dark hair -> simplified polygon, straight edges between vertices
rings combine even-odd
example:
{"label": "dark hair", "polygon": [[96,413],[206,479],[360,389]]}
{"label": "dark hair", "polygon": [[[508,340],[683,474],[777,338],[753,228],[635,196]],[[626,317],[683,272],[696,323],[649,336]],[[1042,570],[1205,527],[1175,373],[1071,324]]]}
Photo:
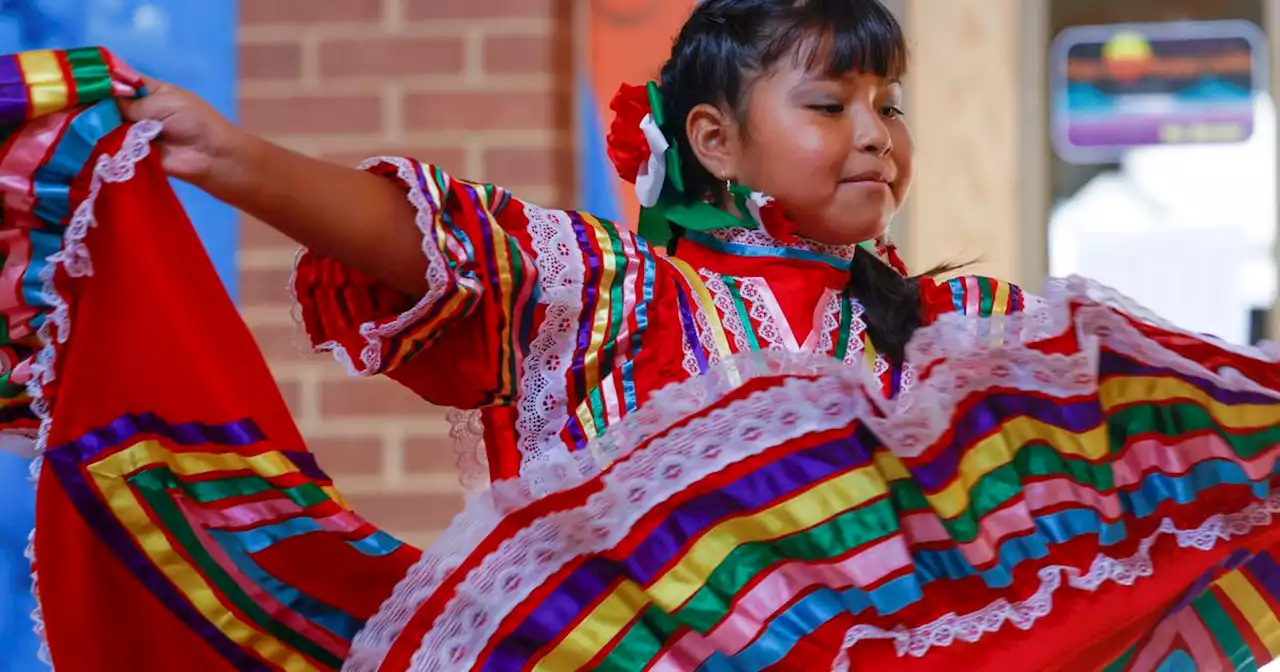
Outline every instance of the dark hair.
{"label": "dark hair", "polygon": [[[693,200],[716,198],[722,185],[698,160],[691,149],[684,123],[692,109],[704,103],[726,107],[743,119],[746,94],[752,82],[788,57],[808,68],[820,68],[829,75],[859,71],[897,79],[907,70],[908,51],[902,29],[892,13],[877,0],[701,0],[682,29],[673,46],[671,57],[661,70],[659,83],[663,94],[666,131],[678,145],[686,198]],[[868,333],[877,350],[900,361],[907,342],[921,323],[918,279],[903,277],[860,247],[851,264],[849,289],[864,306]]]}

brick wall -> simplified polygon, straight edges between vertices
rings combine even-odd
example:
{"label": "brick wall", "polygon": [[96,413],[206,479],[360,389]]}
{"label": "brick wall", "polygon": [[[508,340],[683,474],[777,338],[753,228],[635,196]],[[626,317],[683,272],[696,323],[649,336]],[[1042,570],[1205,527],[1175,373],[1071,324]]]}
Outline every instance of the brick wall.
{"label": "brick wall", "polygon": [[[250,0],[240,3],[240,117],[245,127],[301,152],[349,165],[374,154],[405,154],[436,164],[459,176],[503,184],[530,201],[564,206],[573,189],[568,138],[571,104],[569,97],[570,0]],[[300,354],[285,291],[295,247],[260,222],[244,221],[239,261],[243,310],[312,449],[361,513],[411,542],[427,543],[462,505],[444,415],[387,380],[351,380],[330,358]]]}

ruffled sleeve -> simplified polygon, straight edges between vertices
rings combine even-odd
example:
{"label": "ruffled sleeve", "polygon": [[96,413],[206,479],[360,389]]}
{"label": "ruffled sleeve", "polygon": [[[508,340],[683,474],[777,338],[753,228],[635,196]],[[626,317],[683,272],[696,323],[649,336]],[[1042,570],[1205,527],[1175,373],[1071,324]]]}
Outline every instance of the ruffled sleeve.
{"label": "ruffled sleeve", "polygon": [[1025,293],[1018,285],[982,276],[963,276],[940,282],[926,276],[920,279],[921,312],[926,324],[934,322],[942,315],[953,313],[978,317],[989,317],[1019,313],[1034,307],[1038,299]]}
{"label": "ruffled sleeve", "polygon": [[[36,51],[0,57],[0,136],[6,139],[0,147],[0,254],[4,255],[0,278],[0,420],[0,429],[11,448],[14,441],[28,443],[36,437],[44,407],[33,398],[53,393],[48,363],[68,332],[69,311],[53,289],[54,269],[60,266],[72,277],[87,275],[91,271],[82,241],[93,220],[94,201],[103,180],[111,179],[115,164],[95,151],[101,141],[124,126],[115,97],[134,97],[142,91],[141,78],[100,47],[59,51]],[[140,136],[159,129],[143,123],[132,130]],[[131,168],[127,161],[119,163],[122,170]],[[99,166],[89,165],[96,156]]]}
{"label": "ruffled sleeve", "polygon": [[333,353],[356,375],[387,374],[431,403],[461,409],[483,409],[485,434],[483,446],[492,479],[504,478],[569,457],[619,417],[636,409],[655,380],[682,372],[680,360],[661,359],[660,352],[678,352],[683,336],[676,311],[678,272],[663,264],[643,240],[609,222],[581,212],[545,209],[522,201],[498,187],[464,181],[411,159],[385,158],[371,161],[366,168],[400,184],[416,209],[427,268],[427,293],[410,298],[337,261],[305,250],[299,257],[294,285],[301,318],[315,348]]}
{"label": "ruffled sleeve", "polygon": [[518,202],[500,188],[457,180],[439,169],[408,158],[378,158],[366,163],[365,169],[399,183],[416,210],[427,267],[427,292],[421,297],[410,297],[336,260],[305,250],[298,257],[293,286],[302,321],[314,349],[332,353],[354,375],[388,374],[432,403],[463,408],[510,404],[518,388],[512,365],[536,316],[534,309],[539,295],[539,273],[528,244],[527,220]]}

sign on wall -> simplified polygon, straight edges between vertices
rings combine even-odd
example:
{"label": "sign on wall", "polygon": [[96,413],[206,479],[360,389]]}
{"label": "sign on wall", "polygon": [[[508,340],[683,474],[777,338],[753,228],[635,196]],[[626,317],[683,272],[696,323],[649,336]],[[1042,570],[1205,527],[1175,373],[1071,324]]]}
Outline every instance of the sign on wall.
{"label": "sign on wall", "polygon": [[1111,25],[1069,28],[1056,37],[1051,53],[1051,125],[1054,148],[1064,160],[1075,163],[1114,162],[1124,150],[1142,146],[1242,142],[1253,134],[1255,97],[1267,89],[1267,56],[1265,36],[1256,25],[1243,21],[1218,21]]}

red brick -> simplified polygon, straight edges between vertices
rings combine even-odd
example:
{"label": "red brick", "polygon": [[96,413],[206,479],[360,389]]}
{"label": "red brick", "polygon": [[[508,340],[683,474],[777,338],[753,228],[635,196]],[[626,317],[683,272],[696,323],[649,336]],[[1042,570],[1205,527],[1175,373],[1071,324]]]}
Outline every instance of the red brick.
{"label": "red brick", "polygon": [[426,418],[441,412],[410,391],[387,378],[368,379],[343,379],[323,381],[320,391],[320,405],[322,414],[329,417],[371,417],[408,416]]}
{"label": "red brick", "polygon": [[383,0],[251,0],[239,3],[239,18],[241,25],[289,23],[312,24],[334,22],[376,22],[382,18]]}
{"label": "red brick", "polygon": [[301,399],[302,393],[301,383],[297,381],[281,381],[277,380],[277,385],[291,414],[295,417],[301,415]]}
{"label": "red brick", "polygon": [[312,437],[307,439],[307,447],[314,453],[321,468],[338,481],[340,487],[342,475],[376,475],[382,473],[385,458],[383,438],[375,436],[360,436],[356,437]]}
{"label": "red brick", "polygon": [[283,251],[297,248],[296,243],[273,228],[260,221],[244,215],[240,220],[239,242],[241,249],[248,250],[277,249]]}
{"label": "red brick", "polygon": [[310,134],[337,133],[374,133],[381,128],[381,98],[375,95],[331,96],[318,95],[280,98],[244,97],[240,103],[240,116],[242,124],[252,132],[267,134],[305,133]]}
{"label": "red brick", "polygon": [[401,532],[436,531],[443,530],[463,507],[463,497],[459,494],[431,493],[388,493],[382,494],[348,495],[353,509],[370,521],[387,529]]}
{"label": "red brick", "polygon": [[250,327],[259,348],[265,358],[273,362],[300,361],[311,359],[320,359],[320,355],[312,352],[308,349],[306,336],[301,327],[293,324],[281,324],[277,325],[258,325]]}
{"label": "red brick", "polygon": [[550,73],[553,65],[553,42],[548,36],[526,35],[491,35],[484,40],[482,62],[485,73],[504,74],[521,74]]}
{"label": "red brick", "polygon": [[302,49],[300,43],[241,43],[239,47],[238,64],[240,77],[244,79],[260,79],[283,80],[300,78],[302,71]]}
{"label": "red brick", "polygon": [[323,153],[321,158],[340,165],[355,167],[365,160],[376,156],[404,156],[411,157],[430,164],[439,166],[447,172],[464,177],[458,173],[466,169],[466,149],[459,147],[416,148],[393,148],[379,147],[364,151],[338,152]]}
{"label": "red brick", "polygon": [[553,184],[555,180],[555,168],[557,161],[557,152],[553,149],[505,148],[495,148],[487,151],[484,156],[484,168],[481,177],[485,181],[510,187]]}
{"label": "red brick", "polygon": [[539,92],[469,93],[439,93],[419,92],[406,97],[404,115],[406,126],[412,130],[449,130],[466,131],[544,129],[553,123],[553,100],[550,93]]}
{"label": "red brick", "polygon": [[463,70],[464,48],[461,38],[389,38],[374,40],[335,40],[322,43],[320,54],[320,72],[323,78],[354,78],[387,77],[454,73]]}
{"label": "red brick", "polygon": [[404,450],[404,468],[411,473],[444,474],[458,474],[458,462],[453,439],[447,436],[437,436],[435,437],[413,437],[406,440]]}
{"label": "red brick", "polygon": [[291,276],[291,269],[242,269],[240,277],[240,304],[248,306],[266,304],[287,304],[291,302],[291,297],[287,286]]}
{"label": "red brick", "polygon": [[554,0],[408,0],[406,7],[406,17],[412,21],[448,18],[540,18],[554,16]]}

